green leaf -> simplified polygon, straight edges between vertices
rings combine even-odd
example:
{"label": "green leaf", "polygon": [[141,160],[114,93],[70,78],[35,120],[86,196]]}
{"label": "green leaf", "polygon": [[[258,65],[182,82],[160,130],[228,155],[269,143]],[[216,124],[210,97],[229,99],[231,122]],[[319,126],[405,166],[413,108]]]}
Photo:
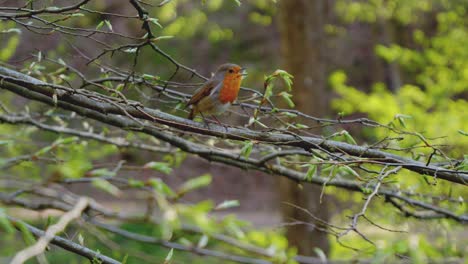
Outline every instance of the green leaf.
{"label": "green leaf", "polygon": [[148,169],[148,168],[157,171],[161,172],[165,174],[170,174],[172,171],[172,169],[168,163],[164,162],[157,162],[153,161],[144,165],[143,168]]}
{"label": "green leaf", "polygon": [[106,180],[102,179],[93,179],[92,184],[93,186],[106,192],[114,196],[119,196],[121,193],[120,189]]}
{"label": "green leaf", "polygon": [[14,141],[10,140],[0,140],[0,146],[3,145],[7,145],[12,143]]}
{"label": "green leaf", "polygon": [[173,251],[174,251],[172,247],[171,249],[167,255],[165,259],[164,264],[166,264],[170,263],[171,258],[172,260],[173,255]]}
{"label": "green leaf", "polygon": [[234,0],[238,6],[241,6],[241,1],[239,0]]}
{"label": "green leaf", "polygon": [[175,195],[174,191],[166,184],[160,179],[158,178],[152,178],[148,180],[148,183],[153,187],[155,191],[166,196],[170,196],[171,197]]}
{"label": "green leaf", "polygon": [[287,117],[292,118],[296,118],[297,116],[297,114],[288,112],[282,112],[281,114]]}
{"label": "green leaf", "polygon": [[462,134],[460,135],[468,136],[468,132],[466,132],[462,130],[458,130],[458,133]]}
{"label": "green leaf", "polygon": [[55,146],[54,145],[51,145],[47,146],[41,149],[34,154],[35,156],[39,156],[44,154],[52,150]]}
{"label": "green leaf", "polygon": [[372,189],[367,187],[361,187],[361,190],[363,194],[371,194],[372,193]]}
{"label": "green leaf", "polygon": [[143,79],[148,80],[158,80],[159,78],[159,77],[148,74],[143,74],[142,77]]}
{"label": "green leaf", "polygon": [[159,36],[157,37],[152,39],[152,41],[156,41],[168,39],[174,38],[174,36]]}
{"label": "green leaf", "polygon": [[253,142],[251,141],[245,141],[243,146],[239,154],[245,158],[249,158],[250,155],[253,148]]}
{"label": "green leaf", "polygon": [[292,95],[287,92],[284,92],[284,91],[279,94],[288,105],[291,108],[293,108],[295,105],[293,101],[291,100],[292,96]]}
{"label": "green leaf", "polygon": [[122,258],[121,264],[126,264],[128,261],[128,256],[130,255],[126,254],[125,255],[123,259]]}
{"label": "green leaf", "polygon": [[27,245],[31,245],[35,243],[36,241],[35,237],[33,235],[24,223],[20,221],[17,221],[16,224],[22,235],[23,239]]}
{"label": "green leaf", "polygon": [[0,208],[0,228],[4,230],[5,232],[10,234],[14,232],[15,230],[14,226],[11,223],[7,217],[5,213],[5,212],[4,208]]}
{"label": "green leaf", "polygon": [[64,60],[60,58],[56,61],[60,62],[58,63],[64,66],[67,66]]}
{"label": "green leaf", "polygon": [[272,96],[273,92],[273,84],[269,83],[268,84],[265,91],[264,97],[266,98],[270,98]]}
{"label": "green leaf", "polygon": [[406,128],[406,124],[403,118],[402,117],[398,117],[398,120],[401,126],[405,128]]}
{"label": "green leaf", "polygon": [[239,201],[237,200],[228,200],[224,201],[215,207],[215,210],[217,210],[229,208],[236,207],[240,205]]}
{"label": "green leaf", "polygon": [[137,188],[144,187],[145,185],[143,181],[137,180],[131,178],[129,179],[128,180],[128,184],[132,187]]}
{"label": "green leaf", "polygon": [[103,21],[102,21],[96,26],[96,30],[98,30],[103,26],[105,22]]}
{"label": "green leaf", "polygon": [[357,145],[357,143],[351,135],[350,135],[348,131],[344,130],[341,132],[342,134],[345,138],[346,142],[350,144]]}
{"label": "green leaf", "polygon": [[124,52],[129,53],[137,53],[135,52],[139,49],[135,47],[136,48],[130,48],[123,50]]}
{"label": "green leaf", "polygon": [[55,141],[54,144],[55,145],[64,145],[76,142],[77,141],[79,141],[79,137],[74,136],[72,137],[60,138]]}
{"label": "green leaf", "polygon": [[[2,47],[0,50],[0,61],[8,61],[14,54],[18,46],[19,42],[19,36],[17,35],[12,35],[8,40],[4,46],[2,43]],[[3,43],[3,38],[2,41]]]}
{"label": "green leaf", "polygon": [[354,170],[350,167],[346,165],[343,165],[342,167],[341,165],[339,169],[345,173],[348,174],[352,175],[359,179],[361,179],[360,175]]}
{"label": "green leaf", "polygon": [[404,128],[408,127],[406,125],[405,119],[409,119],[413,117],[412,116],[403,114],[399,114],[395,115],[395,117],[403,128]]}
{"label": "green leaf", "polygon": [[21,29],[17,28],[12,28],[5,30],[1,31],[1,33],[13,33],[20,34],[22,33]]}
{"label": "green leaf", "polygon": [[327,259],[325,252],[322,249],[315,247],[313,249],[316,254],[320,259],[322,263],[326,263],[328,262]]}
{"label": "green leaf", "polygon": [[310,164],[306,174],[306,180],[311,181],[315,174],[316,174],[317,170],[317,165],[314,164]]}
{"label": "green leaf", "polygon": [[301,129],[308,129],[309,127],[309,126],[299,123],[295,124],[295,127]]}
{"label": "green leaf", "polygon": [[80,245],[84,246],[84,238],[80,232],[78,235],[78,241]]}
{"label": "green leaf", "polygon": [[262,123],[257,119],[254,119],[255,124],[257,124],[264,128],[270,128],[268,126]]}
{"label": "green leaf", "polygon": [[193,243],[191,241],[184,237],[183,237],[179,239],[178,238],[178,242],[183,245],[189,247],[193,246]]}
{"label": "green leaf", "polygon": [[202,187],[204,187],[210,184],[212,180],[212,179],[211,175],[207,174],[204,174],[204,175],[191,179],[185,182],[180,188],[178,192],[180,196],[180,194],[184,194],[186,193]]}
{"label": "green leaf", "polygon": [[111,24],[109,20],[104,20],[105,23],[111,32],[113,31],[112,25]]}
{"label": "green leaf", "polygon": [[114,177],[116,174],[117,173],[106,168],[99,168],[101,169],[96,169],[89,172],[88,175],[92,176],[93,177]]}
{"label": "green leaf", "polygon": [[203,235],[198,242],[197,245],[198,248],[203,248],[208,244],[209,238],[207,235]]}
{"label": "green leaf", "polygon": [[149,18],[146,20],[160,27],[161,28],[163,27],[161,26],[163,25],[159,24],[158,19],[154,18]]}

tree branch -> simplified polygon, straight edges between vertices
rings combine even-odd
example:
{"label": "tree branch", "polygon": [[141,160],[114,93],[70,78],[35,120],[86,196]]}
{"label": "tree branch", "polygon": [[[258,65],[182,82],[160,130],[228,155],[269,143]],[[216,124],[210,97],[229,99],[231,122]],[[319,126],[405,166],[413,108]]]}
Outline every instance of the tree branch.
{"label": "tree branch", "polygon": [[[197,122],[171,115],[161,111],[141,106],[138,102],[119,103],[100,100],[103,96],[99,94],[92,94],[98,99],[92,99],[89,94],[84,94],[80,91],[61,86],[45,83],[36,79],[18,72],[10,70],[4,67],[0,67],[1,88],[9,90],[22,96],[49,104],[54,106],[53,96],[56,95],[58,100],[57,105],[61,107],[121,128],[141,131],[155,136],[155,127],[150,125],[144,125],[135,118],[151,121],[184,131],[223,138],[238,140],[251,140],[273,144],[299,148],[306,150],[313,149],[322,149],[334,153],[346,154],[355,157],[376,159],[394,166],[401,166],[406,169],[424,175],[430,175],[434,177],[461,184],[468,184],[468,172],[451,170],[431,165],[427,165],[421,162],[386,152],[336,141],[287,133],[264,131],[256,131],[243,128],[229,127],[211,124],[209,129]],[[170,143],[185,150],[182,144]],[[123,119],[124,115],[134,121]]]}
{"label": "tree branch", "polygon": [[[103,264],[120,264],[120,262],[111,258],[101,254],[101,253],[97,252],[66,239],[59,236],[53,236],[50,242],[51,243],[60,247],[66,250],[85,257],[91,261],[95,260],[99,260]],[[34,236],[39,237],[43,236],[47,233],[18,219],[8,216],[8,218],[13,225],[18,228],[19,223],[20,224],[26,227]]]}

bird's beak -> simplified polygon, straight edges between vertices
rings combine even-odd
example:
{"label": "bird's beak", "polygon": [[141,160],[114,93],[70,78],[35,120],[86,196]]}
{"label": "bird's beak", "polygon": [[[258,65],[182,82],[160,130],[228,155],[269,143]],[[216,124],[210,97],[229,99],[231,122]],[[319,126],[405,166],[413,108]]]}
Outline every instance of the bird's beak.
{"label": "bird's beak", "polygon": [[240,74],[243,76],[247,76],[248,74],[246,70],[246,68],[241,68],[240,70]]}

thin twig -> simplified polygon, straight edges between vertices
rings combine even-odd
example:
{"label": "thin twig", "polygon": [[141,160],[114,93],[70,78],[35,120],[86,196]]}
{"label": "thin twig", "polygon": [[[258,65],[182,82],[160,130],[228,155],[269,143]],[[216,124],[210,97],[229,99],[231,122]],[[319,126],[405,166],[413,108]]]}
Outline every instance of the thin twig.
{"label": "thin twig", "polygon": [[75,219],[80,217],[82,213],[87,207],[89,202],[88,198],[82,197],[77,202],[73,209],[62,215],[58,222],[47,229],[43,236],[33,245],[17,253],[12,260],[10,264],[22,264],[27,260],[44,252],[47,246],[54,238],[56,234],[63,231],[69,223]]}

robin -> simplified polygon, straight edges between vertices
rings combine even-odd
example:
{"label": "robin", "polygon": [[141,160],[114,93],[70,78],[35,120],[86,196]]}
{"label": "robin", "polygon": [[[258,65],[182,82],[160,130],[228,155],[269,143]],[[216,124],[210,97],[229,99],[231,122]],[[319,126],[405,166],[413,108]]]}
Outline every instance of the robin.
{"label": "robin", "polygon": [[195,93],[188,102],[186,106],[192,106],[188,119],[193,119],[199,112],[203,117],[203,114],[207,114],[216,115],[224,113],[232,104],[237,99],[242,79],[246,74],[245,69],[235,64],[227,63],[218,67],[213,77],[204,83]]}

